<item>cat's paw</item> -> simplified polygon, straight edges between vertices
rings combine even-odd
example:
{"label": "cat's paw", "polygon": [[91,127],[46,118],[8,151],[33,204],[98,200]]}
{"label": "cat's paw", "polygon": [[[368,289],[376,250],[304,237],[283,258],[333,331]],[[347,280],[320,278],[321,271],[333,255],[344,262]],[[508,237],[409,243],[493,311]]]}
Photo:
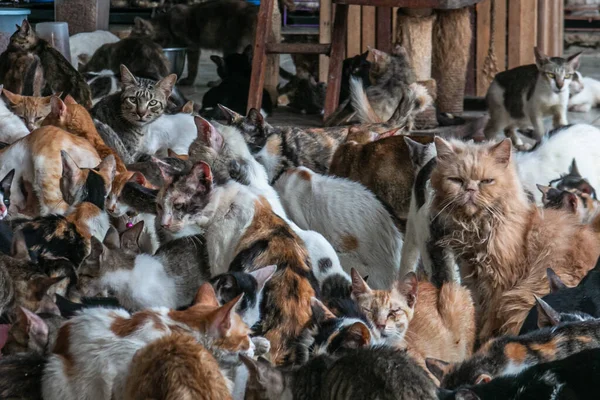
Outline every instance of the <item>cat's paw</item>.
{"label": "cat's paw", "polygon": [[522,142],[518,145],[516,145],[514,146],[517,151],[525,151],[523,152],[530,151],[534,146],[534,144],[528,143],[524,143]]}
{"label": "cat's paw", "polygon": [[258,337],[253,337],[252,340],[255,346],[255,356],[260,356],[266,354],[270,351],[270,341],[264,337],[256,336]]}
{"label": "cat's paw", "polygon": [[194,82],[195,82],[195,78],[187,77],[183,79],[181,79],[178,83],[178,85],[183,86],[193,86]]}
{"label": "cat's paw", "polygon": [[589,112],[591,109],[591,105],[587,104],[579,104],[577,105],[573,105],[569,107],[569,111],[573,112],[577,112],[584,113]]}

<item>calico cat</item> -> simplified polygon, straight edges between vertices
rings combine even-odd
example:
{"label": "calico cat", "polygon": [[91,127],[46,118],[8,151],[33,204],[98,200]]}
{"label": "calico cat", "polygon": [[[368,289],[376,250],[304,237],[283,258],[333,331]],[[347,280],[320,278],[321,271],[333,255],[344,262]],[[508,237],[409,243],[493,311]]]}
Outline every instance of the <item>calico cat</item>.
{"label": "calico cat", "polygon": [[[588,112],[593,108],[597,107],[600,103],[600,82],[590,77],[581,77],[580,75],[579,80],[581,83],[581,89],[576,92],[573,91],[573,86],[570,87],[570,96],[568,103],[568,110],[572,112],[581,112],[583,113]],[[576,71],[572,83],[576,80],[575,79],[580,73]]]}
{"label": "calico cat", "polygon": [[88,62],[79,66],[79,72],[83,73],[92,72],[99,72],[105,70],[110,70],[117,74],[120,72],[120,65],[125,65],[130,72],[135,76],[159,80],[168,76],[170,72],[169,63],[161,47],[150,39],[142,37],[129,37],[120,40],[114,43],[106,43],[96,50]]}
{"label": "calico cat", "polygon": [[600,321],[596,320],[589,320],[580,322],[568,322],[549,328],[542,329],[520,336],[504,336],[491,340],[484,345],[468,360],[454,364],[449,364],[433,359],[427,359],[427,366],[432,373],[437,376],[441,383],[441,387],[448,389],[455,389],[465,385],[474,385],[488,382],[497,377],[517,374],[529,367],[546,362],[563,359],[571,355],[587,349],[594,349],[600,347],[600,338],[598,329]]}
{"label": "calico cat", "polygon": [[89,87],[82,77],[62,55],[60,52],[53,47],[46,41],[38,37],[27,20],[23,20],[22,24],[12,36],[8,49],[0,59],[0,76],[5,76],[7,68],[11,67],[8,63],[8,59],[12,53],[21,54],[30,54],[39,57],[41,67],[46,84],[44,90],[45,94],[49,94],[62,92],[65,96],[69,94],[79,103],[83,105],[87,108],[91,108],[91,92]]}
{"label": "calico cat", "polygon": [[211,400],[231,400],[231,382],[220,372],[218,363],[210,352],[189,335],[175,333],[158,339],[136,352],[131,362],[131,367],[128,373],[127,382],[122,398],[126,400],[144,400],[149,398],[174,399],[189,398]]}
{"label": "calico cat", "polygon": [[[39,128],[43,119],[50,113],[50,104],[52,96],[43,97],[29,96],[22,96],[3,89],[2,92],[3,97],[7,100],[12,112],[23,121],[30,132],[37,128]],[[8,143],[12,143],[17,139],[23,136],[10,138]]]}
{"label": "calico cat", "polygon": [[[472,290],[478,310],[479,338],[483,341],[499,333],[517,333],[533,302],[533,295],[542,296],[548,292],[544,280],[546,268],[552,268],[568,284],[574,285],[592,268],[600,254],[598,236],[590,227],[579,224],[575,215],[560,210],[544,209],[543,213],[530,203],[518,177],[515,162],[512,158],[511,142],[507,139],[499,143],[483,144],[466,143],[455,140],[449,141],[436,137],[437,164],[431,175],[431,185],[435,192],[431,208],[441,231],[439,245],[452,250],[460,267],[463,283]],[[495,309],[494,316],[486,312]]]}
{"label": "calico cat", "polygon": [[262,318],[258,332],[271,342],[271,356],[278,364],[284,360],[290,343],[299,333],[310,317],[310,300],[318,290],[318,284],[313,273],[307,251],[302,242],[285,221],[276,215],[266,199],[251,192],[246,186],[234,181],[219,185],[213,185],[213,178],[210,167],[205,162],[197,162],[189,174],[165,178],[166,184],[159,193],[157,208],[162,227],[177,237],[200,234],[205,237],[209,263],[213,269],[213,274],[228,271],[252,271],[264,266],[276,264],[279,269],[267,284],[261,307]]}
{"label": "calico cat", "polygon": [[143,142],[147,124],[155,120],[162,115],[165,109],[174,84],[177,78],[173,73],[155,83],[143,82],[138,81],[129,71],[126,66],[121,65],[121,81],[123,88],[120,92],[107,96],[95,105],[92,111],[93,117],[106,125],[97,125],[99,133],[106,144],[114,149],[126,164],[134,162],[140,154],[140,149]]}
{"label": "calico cat", "polygon": [[[373,194],[361,185],[345,179],[325,176],[315,173],[304,167],[287,170],[276,182],[274,186],[280,196],[286,214],[302,228],[314,230],[322,234],[335,248],[346,271],[355,268],[362,275],[369,274],[369,280],[375,288],[387,287],[394,277],[398,270],[402,248],[402,237],[389,213]],[[332,204],[336,204],[335,209],[330,208]]]}
{"label": "calico cat", "polygon": [[576,160],[574,157],[570,166],[568,174],[561,174],[559,178],[551,180],[549,185],[559,190],[577,190],[590,196],[594,199],[597,198],[595,189],[594,189],[587,179],[582,176],[578,169]]}
{"label": "calico cat", "polygon": [[[143,348],[155,340],[176,333],[189,335],[219,358],[234,357],[238,352],[251,351],[251,341],[248,335],[250,330],[232,310],[238,301],[239,297],[220,307],[209,284],[205,284],[198,291],[194,304],[189,308],[183,311],[170,310],[166,308],[154,308],[131,314],[122,309],[96,308],[86,309],[66,323],[60,328],[56,344],[45,368],[42,384],[44,398],[78,399],[83,397],[101,399],[121,398],[125,388],[127,374],[136,351]],[[92,377],[103,377],[96,380]],[[83,347],[86,351],[80,352]]]}
{"label": "calico cat", "polygon": [[535,400],[558,399],[589,399],[594,398],[600,389],[600,385],[596,382],[597,372],[600,368],[600,349],[584,350],[563,359],[536,365],[529,368],[515,376],[498,377],[489,382],[474,386],[466,386],[452,392],[444,390],[440,391],[439,400],[473,400],[500,399],[513,400],[524,399]]}
{"label": "calico cat", "polygon": [[600,202],[591,196],[576,189],[566,190],[561,190],[547,186],[538,185],[538,189],[543,193],[542,202],[545,208],[563,209],[573,213],[578,216],[581,223],[586,224],[593,223],[600,212]]}
{"label": "calico cat", "polygon": [[567,125],[567,105],[569,98],[569,85],[575,72],[578,68],[581,51],[567,58],[555,57],[549,57],[536,47],[534,49],[536,63],[518,67],[497,74],[487,92],[486,99],[490,113],[490,119],[484,131],[487,140],[492,139],[502,132],[511,139],[516,147],[526,149],[530,147],[523,143],[522,139],[518,136],[517,129],[533,127],[533,138],[539,142],[545,134],[543,118],[552,115],[554,128]]}
{"label": "calico cat", "polygon": [[57,306],[49,296],[44,296],[36,313],[32,312],[25,308],[20,307],[16,309],[17,320],[12,324],[8,333],[8,338],[6,343],[2,350],[2,355],[8,355],[28,352],[43,355],[50,353],[55,343],[59,328],[66,319],[61,316]]}
{"label": "calico cat", "polygon": [[7,175],[3,177],[0,181],[0,220],[4,219],[7,216],[10,205],[10,198],[12,181],[15,174],[15,169],[9,171]]}
{"label": "calico cat", "polygon": [[437,399],[435,384],[427,375],[404,351],[385,346],[377,346],[355,349],[339,357],[324,355],[314,358],[300,368],[289,370],[276,369],[267,361],[261,358],[257,362],[247,357],[240,356],[251,372],[251,377],[248,387],[248,399],[288,400],[297,399],[326,399],[330,400],[357,399],[373,400],[378,399],[412,400],[416,399],[429,400]]}
{"label": "calico cat", "polygon": [[187,47],[188,69],[188,77],[180,81],[180,85],[193,85],[197,74],[201,49],[207,49],[218,50],[227,55],[243,50],[247,46],[253,44],[258,11],[258,6],[239,0],[215,1],[213,0],[190,6],[178,5],[171,8],[165,13],[159,13],[150,21],[137,20],[131,35],[135,37],[142,36],[147,36],[164,47],[175,45]]}
{"label": "calico cat", "polygon": [[[30,133],[25,123],[23,119],[13,113],[2,97],[0,97],[0,141],[6,143],[11,144]],[[2,90],[4,94],[4,89],[2,89]]]}
{"label": "calico cat", "polygon": [[325,101],[326,89],[326,84],[322,82],[317,82],[313,76],[303,71],[297,71],[296,75],[292,74],[280,67],[280,76],[289,81],[283,86],[278,88],[278,92],[279,96],[277,102],[278,106],[286,106],[294,110],[303,114],[323,114],[323,109]]}

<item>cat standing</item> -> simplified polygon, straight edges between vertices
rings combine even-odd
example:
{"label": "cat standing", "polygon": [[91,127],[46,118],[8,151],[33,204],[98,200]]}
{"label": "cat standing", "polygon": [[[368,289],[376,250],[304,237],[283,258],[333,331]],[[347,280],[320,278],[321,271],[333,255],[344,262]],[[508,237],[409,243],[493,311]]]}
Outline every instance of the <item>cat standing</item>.
{"label": "cat standing", "polygon": [[553,128],[567,125],[567,106],[569,99],[569,86],[579,65],[581,51],[567,58],[553,57],[546,56],[539,48],[535,47],[534,51],[536,60],[535,64],[517,67],[497,74],[489,88],[486,97],[490,115],[490,119],[484,130],[487,140],[492,139],[502,132],[509,137],[517,148],[527,149],[517,132],[518,128],[525,129],[533,126],[533,138],[539,142],[545,134],[544,117],[553,116]]}

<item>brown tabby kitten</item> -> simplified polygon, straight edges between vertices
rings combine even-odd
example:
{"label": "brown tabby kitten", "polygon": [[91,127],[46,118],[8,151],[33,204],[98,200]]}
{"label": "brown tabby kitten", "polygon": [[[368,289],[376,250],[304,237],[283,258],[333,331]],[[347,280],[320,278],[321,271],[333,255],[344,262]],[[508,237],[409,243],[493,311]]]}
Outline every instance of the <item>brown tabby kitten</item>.
{"label": "brown tabby kitten", "polygon": [[6,89],[19,94],[30,96],[41,96],[46,84],[44,77],[44,72],[42,68],[40,58],[36,55],[28,53],[9,51],[8,50],[0,55],[0,81]]}
{"label": "brown tabby kitten", "polygon": [[176,333],[159,339],[137,351],[132,360],[124,396],[124,400],[143,400],[151,398],[159,398],[165,400],[193,399],[200,400],[228,400],[232,399],[226,378],[220,372],[218,363],[209,352],[190,335]]}
{"label": "brown tabby kitten", "polygon": [[395,345],[401,345],[414,313],[418,287],[416,275],[412,272],[406,275],[402,280],[398,280],[393,283],[391,290],[372,290],[360,275],[355,269],[351,269],[352,285],[352,297],[371,322],[382,338],[387,343]]}
{"label": "brown tabby kitten", "polygon": [[78,103],[82,104],[88,109],[92,107],[91,91],[84,79],[60,53],[46,41],[38,37],[27,20],[24,20],[22,24],[11,37],[9,47],[0,60],[0,75],[5,76],[1,73],[5,64],[6,60],[11,54],[15,53],[19,55],[24,54],[30,54],[39,57],[44,77],[46,84],[44,90],[44,94],[49,94],[61,92],[65,95],[70,94]]}
{"label": "brown tabby kitten", "polygon": [[580,225],[576,216],[565,211],[548,209],[541,211],[530,203],[518,177],[511,153],[511,141],[507,139],[499,143],[473,144],[455,140],[449,141],[436,137],[437,165],[431,174],[431,184],[435,194],[431,208],[436,217],[432,223],[432,233],[440,245],[452,249],[460,268],[464,284],[471,289],[477,305],[480,340],[484,341],[498,334],[517,333],[533,304],[535,295],[542,296],[548,293],[545,269],[552,268],[568,286],[575,286],[594,265],[600,254],[600,242],[596,233],[588,226]]}
{"label": "brown tabby kitten", "polygon": [[52,96],[43,97],[33,96],[22,96],[3,89],[2,92],[3,96],[8,100],[8,105],[13,113],[23,120],[30,132],[40,127],[43,119],[49,114],[51,109],[50,105]]}

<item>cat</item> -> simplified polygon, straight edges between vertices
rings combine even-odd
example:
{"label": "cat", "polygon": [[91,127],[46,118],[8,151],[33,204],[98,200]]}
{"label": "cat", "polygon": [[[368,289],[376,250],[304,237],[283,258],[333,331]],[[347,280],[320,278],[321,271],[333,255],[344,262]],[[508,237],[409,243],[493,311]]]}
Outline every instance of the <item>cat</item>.
{"label": "cat", "polygon": [[7,217],[8,212],[9,207],[10,209],[10,201],[11,187],[13,179],[15,174],[15,170],[13,169],[6,174],[0,181],[0,221]]}
{"label": "cat", "polygon": [[120,40],[114,43],[107,43],[103,45],[95,51],[87,63],[79,66],[79,73],[98,72],[105,70],[110,70],[116,73],[120,73],[120,65],[125,65],[130,72],[135,76],[157,80],[167,77],[170,73],[169,62],[161,47],[150,39],[142,37],[129,37]]}
{"label": "cat", "polygon": [[[29,131],[30,132],[40,127],[43,120],[50,112],[50,104],[52,96],[41,97],[31,96],[22,96],[3,89],[2,94],[5,99],[8,100],[8,104],[12,113],[21,119]],[[6,143],[11,143],[26,135],[21,135],[21,131],[17,130],[16,132],[6,132],[11,134],[11,136]]]}
{"label": "cat", "polygon": [[[173,240],[160,247],[154,255],[138,254],[126,248],[122,248],[120,244],[111,242],[110,238],[118,233],[111,227],[102,243],[95,238],[91,238],[91,251],[80,271],[87,277],[93,277],[93,280],[86,282],[87,287],[79,289],[83,296],[92,297],[105,291],[111,291],[125,309],[136,311],[152,307],[166,307],[176,309],[190,305],[201,284],[210,278],[210,270],[205,260],[205,245],[200,237],[186,237]],[[143,229],[143,221],[131,228],[137,242]]]}
{"label": "cat", "polygon": [[489,140],[494,138],[501,132],[511,139],[517,149],[527,149],[531,147],[523,143],[522,139],[518,136],[517,129],[525,129],[533,126],[533,138],[539,142],[545,134],[543,118],[552,115],[554,128],[567,125],[567,105],[569,98],[569,86],[575,72],[579,66],[581,52],[567,58],[555,57],[548,57],[536,46],[534,50],[536,63],[522,66],[498,73],[487,91],[486,99],[490,113],[490,118],[484,130],[485,137]]}
{"label": "cat", "polygon": [[[572,112],[580,112],[585,113],[600,105],[600,82],[590,77],[580,77],[579,80],[581,81],[582,87],[576,94],[571,86],[570,91],[571,96],[568,102],[568,110]],[[579,72],[575,72],[575,75],[581,74]]]}
{"label": "cat", "polygon": [[508,375],[515,375],[529,367],[546,362],[563,359],[578,352],[589,349],[594,349],[600,346],[598,331],[599,321],[596,319],[578,322],[568,322],[555,326],[534,331],[521,336],[504,336],[493,339],[486,343],[466,361],[450,364],[434,359],[426,360],[428,368],[441,382],[440,387],[447,389],[455,389],[463,385],[475,385],[481,383],[486,383],[495,378]]}
{"label": "cat", "polygon": [[[575,316],[575,318],[585,315],[600,318],[600,298],[597,294],[600,283],[600,265],[598,262],[595,267],[587,273],[577,286],[571,287],[567,287],[551,268],[547,270],[548,281],[550,282],[550,293],[541,299],[561,315],[570,314]],[[537,324],[539,311],[539,307],[535,306],[529,312],[520,330],[519,334],[524,334],[532,331],[538,328]]]}
{"label": "cat", "polygon": [[23,20],[22,24],[11,37],[9,47],[4,57],[0,57],[0,76],[4,76],[3,70],[8,58],[11,53],[24,54],[31,54],[39,57],[46,86],[44,90],[48,94],[62,92],[65,97],[68,93],[79,103],[83,105],[87,108],[91,108],[91,92],[89,87],[81,76],[64,57],[61,53],[49,44],[46,40],[39,38],[27,20]]}
{"label": "cat", "polygon": [[143,154],[163,156],[167,156],[167,149],[173,151],[178,154],[187,155],[191,144],[197,138],[197,118],[187,113],[180,113],[172,115],[164,114],[148,124],[140,147],[138,151]]}
{"label": "cat", "polygon": [[201,49],[220,50],[225,55],[243,50],[247,46],[253,44],[258,11],[258,6],[237,0],[228,0],[226,1],[209,1],[191,6],[179,5],[172,7],[165,13],[157,13],[154,19],[147,21],[136,19],[131,35],[135,37],[141,36],[150,38],[164,47],[175,45],[187,47],[188,71],[187,77],[178,82],[182,85],[193,85],[197,74]]}
{"label": "cat", "polygon": [[210,282],[214,289],[218,300],[221,305],[230,301],[241,293],[244,295],[237,307],[236,312],[241,316],[243,321],[251,328],[260,320],[260,306],[263,296],[263,290],[266,284],[271,278],[276,270],[276,266],[274,265],[258,269],[249,273],[241,272],[230,272],[211,277]]}
{"label": "cat", "polygon": [[231,400],[231,385],[219,370],[219,365],[213,356],[191,336],[175,333],[158,339],[137,351],[133,357],[128,375],[123,400],[139,400],[158,397],[166,400],[188,398],[211,400]]}
{"label": "cat", "polygon": [[96,308],[89,308],[72,318],[60,328],[56,344],[45,368],[42,383],[43,397],[69,400],[82,398],[101,399],[121,398],[124,393],[127,373],[136,352],[157,339],[176,333],[189,335],[211,352],[220,353],[221,357],[227,358],[232,353],[251,351],[252,343],[248,335],[250,330],[232,310],[238,301],[239,297],[223,306],[219,306],[210,285],[206,284],[198,290],[194,304],[186,310],[178,311],[162,308],[153,308],[131,314],[122,309]]}
{"label": "cat", "polygon": [[173,73],[155,83],[145,82],[139,82],[123,64],[121,70],[121,81],[123,89],[119,92],[107,96],[97,103],[92,110],[92,117],[107,125],[101,126],[96,123],[100,135],[107,145],[115,150],[123,161],[127,164],[134,163],[140,154],[139,150],[143,143],[147,125],[162,115],[165,109],[174,84],[177,78]]}
{"label": "cat", "polygon": [[286,106],[295,111],[305,114],[318,114],[322,115],[325,101],[326,91],[326,84],[322,82],[318,82],[314,77],[306,72],[298,70],[296,75],[290,73],[280,67],[280,76],[288,81],[284,86],[278,86],[278,92],[279,96],[277,100],[278,106]]}
{"label": "cat", "polygon": [[28,352],[43,355],[50,353],[55,343],[59,328],[66,319],[61,316],[58,308],[49,295],[44,297],[36,313],[32,312],[25,308],[21,307],[16,309],[17,320],[12,324],[8,333],[8,338],[6,343],[2,350],[2,355],[8,355]]}
{"label": "cat", "polygon": [[579,171],[576,160],[574,157],[570,166],[568,174],[561,174],[559,178],[554,179],[549,182],[549,185],[559,190],[575,190],[588,195],[593,199],[597,198],[595,189],[589,182],[588,180],[583,177]]}
{"label": "cat", "polygon": [[31,353],[22,353],[16,355],[0,357],[0,397],[7,399],[34,400],[38,400],[42,398],[41,387],[41,379],[45,363],[45,358],[39,354]]}
{"label": "cat", "polygon": [[[438,244],[452,250],[460,267],[462,282],[473,291],[478,314],[479,338],[483,341],[499,333],[517,333],[533,302],[533,295],[542,296],[548,292],[544,280],[546,268],[550,267],[569,284],[577,283],[595,263],[600,253],[597,236],[589,226],[579,225],[575,215],[559,210],[544,209],[543,213],[530,203],[517,174],[516,165],[518,161],[512,158],[511,140],[507,139],[499,143],[473,144],[453,140],[449,141],[436,137],[437,164],[431,175],[431,185],[435,192],[431,209],[441,229]],[[494,316],[485,312],[490,309],[496,310]]]}
{"label": "cat", "polygon": [[411,400],[415,399],[430,400],[437,399],[436,386],[427,375],[404,351],[385,346],[377,346],[355,349],[339,357],[324,355],[314,358],[300,368],[283,370],[274,368],[268,361],[259,358],[258,362],[244,356],[240,356],[251,372],[251,376],[248,387],[248,399],[288,400],[295,399],[327,399],[331,400],[354,399],[363,399],[367,400],[386,399]]}
{"label": "cat", "polygon": [[368,88],[371,84],[370,75],[370,71],[372,63],[368,61],[369,51],[365,51],[364,53],[356,55],[353,57],[345,59],[342,66],[342,80],[340,92],[340,104],[345,102],[350,96],[350,82],[352,77],[360,78],[364,88]]}
{"label": "cat", "polygon": [[40,58],[35,54],[13,50],[8,52],[8,48],[0,57],[0,80],[4,87],[14,93],[29,96],[42,96],[42,92],[45,90],[46,82],[44,78],[44,72]]}
{"label": "cat", "polygon": [[[320,175],[304,167],[289,169],[276,181],[274,186],[280,197],[287,215],[303,229],[312,229],[322,234],[335,248],[346,271],[353,267],[362,275],[368,274],[370,283],[377,288],[387,287],[398,270],[402,248],[402,237],[389,213],[373,194],[360,184],[345,179]],[[330,208],[332,204],[336,204],[335,209]]]}
{"label": "cat", "polygon": [[[2,97],[0,97],[0,141],[6,143],[11,144],[30,133],[23,119],[13,113]],[[6,89],[2,89],[3,94]]]}
{"label": "cat", "polygon": [[[299,333],[310,317],[310,300],[319,288],[311,267],[307,251],[302,242],[285,221],[275,214],[266,198],[253,193],[246,186],[231,180],[224,184],[214,185],[210,167],[202,161],[195,164],[189,174],[165,178],[166,184],[159,193],[157,208],[161,226],[176,237],[201,234],[205,237],[209,263],[214,274],[230,271],[250,271],[277,263],[279,269],[267,284],[261,307],[262,319],[258,332],[271,342],[271,357],[277,363],[281,363],[287,353],[289,344]],[[296,295],[289,297],[290,289]]]}
{"label": "cat", "polygon": [[576,189],[566,190],[561,190],[548,186],[538,185],[538,189],[543,193],[542,202],[545,208],[563,209],[573,213],[578,216],[580,223],[586,224],[593,223],[600,212],[600,203],[591,196]]}
{"label": "cat", "polygon": [[103,45],[109,43],[114,43],[119,41],[119,37],[110,32],[102,30],[98,30],[93,32],[83,32],[70,36],[69,41],[71,63],[76,69],[80,62],[85,64],[94,53]]}

